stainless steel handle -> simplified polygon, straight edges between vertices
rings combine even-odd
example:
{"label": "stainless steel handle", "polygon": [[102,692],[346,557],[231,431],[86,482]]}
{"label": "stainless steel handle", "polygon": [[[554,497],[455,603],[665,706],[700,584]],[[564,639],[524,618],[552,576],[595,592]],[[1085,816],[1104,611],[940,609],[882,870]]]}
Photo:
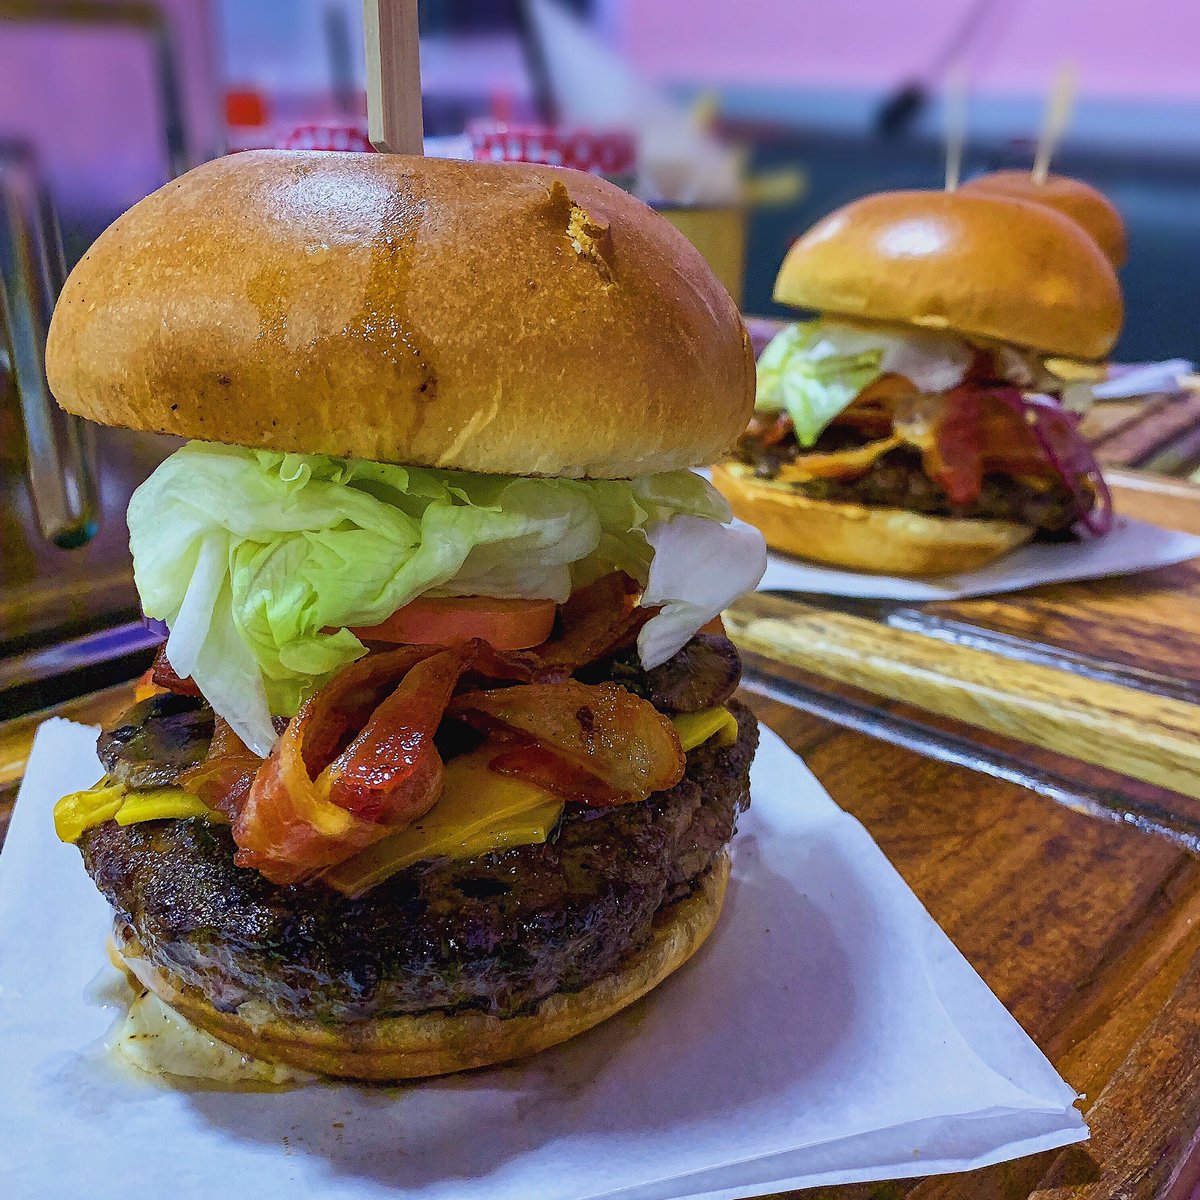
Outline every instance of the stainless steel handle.
{"label": "stainless steel handle", "polygon": [[[3,284],[0,288],[0,370],[6,354],[22,410],[27,448],[27,475],[39,525],[46,540],[65,549],[84,545],[98,532],[99,508],[93,427],[60,411],[52,401],[44,372],[45,341],[51,313],[66,273],[57,218],[45,190],[38,186],[27,155],[10,162],[0,158],[0,203],[10,251],[0,244]],[[139,31],[151,40],[169,172],[173,178],[187,169],[189,157],[175,35],[165,13],[152,3],[130,0],[115,3],[92,0],[0,0],[0,21],[124,27]]]}
{"label": "stainless steel handle", "polygon": [[51,204],[27,162],[0,162],[0,193],[6,254],[1,254],[3,285],[0,289],[0,351],[5,351],[21,409],[26,443],[27,476],[41,532],[47,541],[62,548],[77,548],[92,539],[98,528],[99,510],[93,434],[88,423],[58,410],[52,399],[45,374],[45,346],[50,317],[65,276],[65,265],[57,219]]}

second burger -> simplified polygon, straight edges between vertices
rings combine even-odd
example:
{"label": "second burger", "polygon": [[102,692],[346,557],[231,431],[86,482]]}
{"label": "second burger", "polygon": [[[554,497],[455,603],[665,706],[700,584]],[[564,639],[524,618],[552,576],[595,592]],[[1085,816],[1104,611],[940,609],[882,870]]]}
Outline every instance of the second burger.
{"label": "second burger", "polygon": [[907,575],[937,575],[976,568],[1033,538],[1058,540],[1108,531],[1112,505],[1103,477],[1071,411],[1061,403],[1068,381],[1109,354],[1122,324],[1122,301],[1113,267],[1094,241],[1070,219],[1040,204],[979,193],[908,191],[870,195],[830,214],[794,243],[776,279],[775,300],[822,315],[790,326],[776,336],[759,359],[756,413],[732,460],[714,467],[713,479],[739,517],[762,528],[771,547],[817,561],[858,570]]}

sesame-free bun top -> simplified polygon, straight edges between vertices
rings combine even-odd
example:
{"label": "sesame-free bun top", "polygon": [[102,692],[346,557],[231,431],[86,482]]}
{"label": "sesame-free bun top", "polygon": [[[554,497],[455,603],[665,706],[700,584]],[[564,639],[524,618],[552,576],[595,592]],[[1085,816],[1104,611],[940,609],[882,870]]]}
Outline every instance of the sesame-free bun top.
{"label": "sesame-free bun top", "polygon": [[1006,195],[1047,205],[1069,217],[1091,235],[1116,268],[1125,265],[1128,253],[1127,236],[1123,219],[1113,203],[1099,190],[1080,180],[1062,176],[1048,176],[1044,183],[1035,182],[1028,171],[1004,170],[979,176],[962,185],[964,191]]}
{"label": "sesame-free bun top", "polygon": [[1097,244],[1070,219],[1043,205],[1016,199],[960,190],[881,192],[850,203],[821,220],[793,244],[778,274],[773,297],[779,302],[859,320],[882,321],[957,332],[969,338],[1005,342],[1049,355],[1086,359],[1102,359],[1114,345],[1122,320],[1121,296],[1113,267]]}
{"label": "sesame-free bun top", "polygon": [[752,414],[754,359],[737,309],[693,246],[664,219],[617,187],[590,175],[548,167],[349,153],[256,151],[218,159],[189,172],[135,205],[102,235],[70,274],[54,314],[46,350],[50,387],[64,409],[101,423],[249,446],[506,474],[620,478],[711,462],[732,444]]}

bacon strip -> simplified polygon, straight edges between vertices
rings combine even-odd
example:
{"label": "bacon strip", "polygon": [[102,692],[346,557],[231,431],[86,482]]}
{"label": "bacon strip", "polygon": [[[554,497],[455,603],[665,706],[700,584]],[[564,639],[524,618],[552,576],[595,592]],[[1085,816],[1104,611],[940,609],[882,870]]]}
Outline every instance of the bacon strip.
{"label": "bacon strip", "polygon": [[897,430],[922,449],[924,470],[942,487],[954,504],[968,504],[979,496],[985,474],[997,473],[1014,477],[1060,481],[1073,494],[1084,522],[1095,532],[1104,532],[1111,520],[1111,505],[1101,471],[1078,428],[1078,418],[1053,401],[1027,398],[1015,388],[982,388],[962,386],[943,396],[938,410],[920,438],[907,434],[901,422]]}
{"label": "bacon strip", "polygon": [[892,431],[894,417],[898,406],[919,394],[913,384],[905,377],[895,374],[885,374],[880,376],[862,390],[847,408],[832,419],[830,426],[854,428],[866,437],[874,439],[886,438]]}
{"label": "bacon strip", "polygon": [[164,643],[157,651],[150,673],[151,683],[177,694],[195,697],[201,697],[200,690],[190,677],[180,678],[166,657],[166,647]]}
{"label": "bacon strip", "polygon": [[641,609],[635,605],[641,586],[624,572],[617,571],[606,575],[575,591],[559,610],[559,633],[551,640],[529,652],[539,664],[538,678],[545,680],[568,676],[583,666],[611,655],[633,642],[643,625],[659,610],[655,607]]}
{"label": "bacon strip", "polygon": [[[567,799],[589,804],[617,804],[641,801],[654,792],[673,787],[683,776],[686,760],[673,724],[650,704],[613,683],[590,685],[569,679],[556,684],[535,684],[514,688],[466,693],[453,700],[449,712],[503,742],[515,743],[515,747],[492,761],[492,768],[503,773],[525,776]],[[555,759],[570,769],[559,771]],[[531,755],[528,748],[537,747],[538,755]]]}
{"label": "bacon strip", "polygon": [[498,652],[478,639],[450,648],[411,646],[367,657],[347,667],[303,705],[256,776],[233,825],[238,865],[256,868],[275,883],[295,883],[341,861],[420,816],[435,803],[440,793],[443,763],[433,740],[457,684],[470,671],[494,680],[528,678],[532,667],[519,656]]}

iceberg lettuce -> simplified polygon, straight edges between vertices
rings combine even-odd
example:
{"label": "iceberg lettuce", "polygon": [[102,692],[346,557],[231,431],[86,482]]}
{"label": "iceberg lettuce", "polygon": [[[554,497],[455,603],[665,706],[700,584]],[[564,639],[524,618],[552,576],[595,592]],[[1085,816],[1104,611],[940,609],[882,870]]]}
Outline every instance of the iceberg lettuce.
{"label": "iceberg lettuce", "polygon": [[965,341],[952,335],[917,330],[899,331],[884,327],[858,327],[827,320],[791,324],[774,337],[758,359],[757,411],[789,413],[800,445],[811,448],[825,428],[866,387],[885,372],[907,377],[919,391],[930,393],[948,390],[962,381],[972,362],[973,350]]}
{"label": "iceberg lettuce", "polygon": [[[685,470],[628,481],[589,481],[488,476],[191,442],[167,459],[133,495],[127,516],[136,581],[146,615],[166,621],[170,629],[166,656],[180,676],[191,676],[216,710],[257,753],[266,754],[276,740],[271,714],[291,716],[306,696],[366,650],[347,627],[374,625],[423,592],[566,600],[572,588],[616,567],[655,587],[653,602],[665,607],[642,631],[645,665],[663,661],[761,574],[766,558],[743,534],[728,528],[729,507],[706,481]],[[689,579],[671,564],[701,544],[707,569]],[[674,528],[685,517],[697,525]]]}

